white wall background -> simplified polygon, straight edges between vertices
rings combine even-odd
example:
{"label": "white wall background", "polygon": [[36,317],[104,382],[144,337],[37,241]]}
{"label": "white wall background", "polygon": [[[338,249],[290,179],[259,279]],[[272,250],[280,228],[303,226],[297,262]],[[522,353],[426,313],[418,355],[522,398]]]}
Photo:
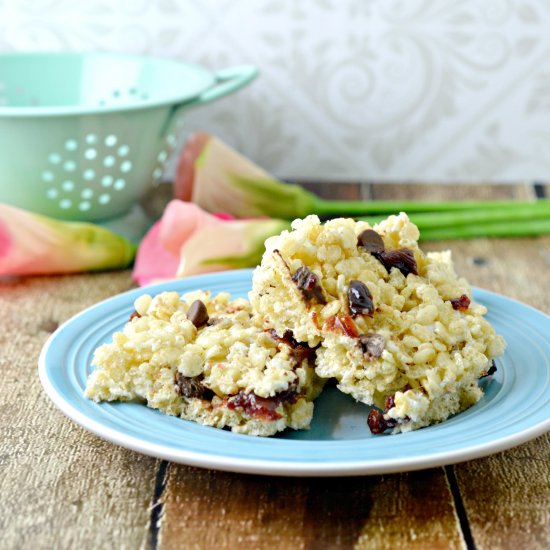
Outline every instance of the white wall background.
{"label": "white wall background", "polygon": [[187,130],[204,128],[218,135],[273,173],[283,177],[385,180],[498,181],[550,180],[550,0],[86,0],[0,0],[0,50],[105,50],[154,54],[198,63],[213,69],[254,62],[263,74],[249,89],[193,113],[188,120]]}

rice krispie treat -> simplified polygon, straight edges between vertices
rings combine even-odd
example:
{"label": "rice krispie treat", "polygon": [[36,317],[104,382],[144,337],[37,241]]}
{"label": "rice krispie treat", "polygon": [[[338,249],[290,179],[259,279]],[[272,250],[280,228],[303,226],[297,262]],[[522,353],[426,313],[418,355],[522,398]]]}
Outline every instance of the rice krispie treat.
{"label": "rice krispie treat", "polygon": [[470,287],[466,281],[456,276],[449,252],[425,254],[418,248],[418,228],[402,213],[374,226],[348,219],[335,219],[322,224],[315,215],[293,222],[292,229],[266,241],[266,250],[260,266],[255,270],[250,298],[253,309],[263,315],[266,323],[280,334],[290,331],[295,339],[317,348],[316,373],[323,378],[336,378],[339,389],[365,404],[378,406],[383,412],[373,410],[369,416],[369,425],[375,434],[391,427],[394,432],[407,431],[441,421],[477,402],[482,394],[477,380],[494,370],[493,358],[504,351],[504,342],[484,318],[485,307],[472,303]]}
{"label": "rice krispie treat", "polygon": [[164,292],[154,297],[143,295],[135,301],[135,312],[122,331],[115,333],[111,342],[96,349],[93,360],[95,368],[88,380],[85,395],[96,401],[114,401],[144,400],[148,406],[171,415],[244,434],[268,436],[287,428],[302,429],[309,427],[313,411],[313,400],[322,389],[323,383],[314,373],[312,351],[309,347],[298,344],[289,334],[280,336],[257,323],[246,299],[229,300],[229,295],[224,293],[212,297],[206,292],[189,293],[181,298],[177,292]]}

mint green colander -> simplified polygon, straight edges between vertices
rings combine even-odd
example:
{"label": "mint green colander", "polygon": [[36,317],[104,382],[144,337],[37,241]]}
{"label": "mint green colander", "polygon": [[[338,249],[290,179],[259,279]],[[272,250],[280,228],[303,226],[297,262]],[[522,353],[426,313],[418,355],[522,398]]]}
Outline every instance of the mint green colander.
{"label": "mint green colander", "polygon": [[179,128],[186,110],[213,101],[243,87],[256,77],[257,69],[251,66],[242,66],[211,72],[199,66],[150,57],[113,54],[16,53],[0,55],[0,201],[60,219],[91,221],[102,221],[122,215],[144,196],[161,174],[171,149],[177,143],[173,128]]}

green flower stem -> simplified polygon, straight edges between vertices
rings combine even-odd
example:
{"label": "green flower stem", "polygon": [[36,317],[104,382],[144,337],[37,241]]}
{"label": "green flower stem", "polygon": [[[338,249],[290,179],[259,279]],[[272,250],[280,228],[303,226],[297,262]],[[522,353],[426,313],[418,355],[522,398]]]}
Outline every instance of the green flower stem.
{"label": "green flower stem", "polygon": [[[464,239],[482,237],[520,237],[550,234],[550,205],[547,200],[534,203],[514,203],[500,210],[487,210],[482,209],[463,212],[440,212],[411,214],[410,220],[418,226],[422,240]],[[373,225],[381,221],[384,216],[361,218]]]}
{"label": "green flower stem", "polygon": [[499,209],[486,210],[482,207],[478,210],[473,210],[433,213],[415,213],[411,214],[411,219],[418,225],[424,229],[431,228],[437,228],[461,225],[496,222],[512,222],[546,218],[550,219],[550,202],[546,200],[543,201],[530,203],[514,203]]}
{"label": "green flower stem", "polygon": [[437,240],[460,239],[468,239],[482,237],[523,237],[536,236],[550,234],[550,219],[530,219],[532,220],[481,223],[469,225],[463,225],[452,227],[445,227],[428,229],[424,230],[420,227],[421,240]]}
{"label": "green flower stem", "polygon": [[[411,221],[418,226],[422,240],[464,239],[482,237],[510,237],[533,236],[550,233],[550,200],[539,199],[531,202],[515,202],[507,201],[467,203],[471,205],[477,204],[477,208],[464,210],[429,212],[409,212]],[[385,216],[380,215],[361,218],[372,224],[380,222]],[[462,203],[451,203],[458,206]]]}
{"label": "green flower stem", "polygon": [[530,206],[541,203],[550,204],[550,199],[540,199],[532,201],[525,201],[519,202],[507,200],[503,201],[386,201],[373,200],[369,201],[351,201],[327,200],[317,197],[312,206],[316,209],[311,213],[315,213],[322,217],[349,216],[382,215],[396,214],[402,211],[411,214],[421,212],[462,212],[471,210],[498,211],[506,209],[510,212],[521,206]]}
{"label": "green flower stem", "polygon": [[[417,212],[410,213],[410,218],[419,228],[426,229],[447,227],[494,222],[505,222],[524,221],[528,220],[550,218],[550,201],[546,200],[540,200],[533,202],[516,202],[510,203],[498,209],[492,209],[486,210],[482,204],[476,209],[461,211],[421,212]],[[371,217],[365,218],[360,218],[370,223],[375,222],[376,223],[385,218],[382,216]]]}

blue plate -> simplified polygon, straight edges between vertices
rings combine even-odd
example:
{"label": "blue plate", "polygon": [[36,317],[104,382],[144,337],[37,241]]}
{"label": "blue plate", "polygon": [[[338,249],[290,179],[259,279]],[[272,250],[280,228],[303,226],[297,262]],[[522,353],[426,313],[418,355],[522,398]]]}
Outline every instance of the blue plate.
{"label": "blue plate", "polygon": [[526,305],[487,291],[474,289],[474,299],[488,307],[488,319],[509,344],[505,355],[497,360],[498,372],[484,382],[486,396],[473,407],[441,424],[404,434],[372,436],[366,424],[368,408],[329,387],[317,401],[311,429],[303,432],[288,431],[274,438],[258,438],[207,427],[166,415],[136,403],[94,403],[83,396],[86,380],[91,371],[91,359],[95,347],[110,340],[113,332],[122,328],[133,310],[133,302],[143,292],[154,294],[168,290],[183,292],[199,289],[230,292],[235,297],[246,296],[251,286],[251,270],[239,270],[178,280],[123,293],[89,308],[62,325],[50,338],[41,353],[39,364],[40,377],[47,394],[66,415],[88,430],[110,441],[142,453],[180,463],[223,470],[270,475],[330,476],[385,473],[427,468],[484,456],[519,444],[550,430],[550,317]]}

